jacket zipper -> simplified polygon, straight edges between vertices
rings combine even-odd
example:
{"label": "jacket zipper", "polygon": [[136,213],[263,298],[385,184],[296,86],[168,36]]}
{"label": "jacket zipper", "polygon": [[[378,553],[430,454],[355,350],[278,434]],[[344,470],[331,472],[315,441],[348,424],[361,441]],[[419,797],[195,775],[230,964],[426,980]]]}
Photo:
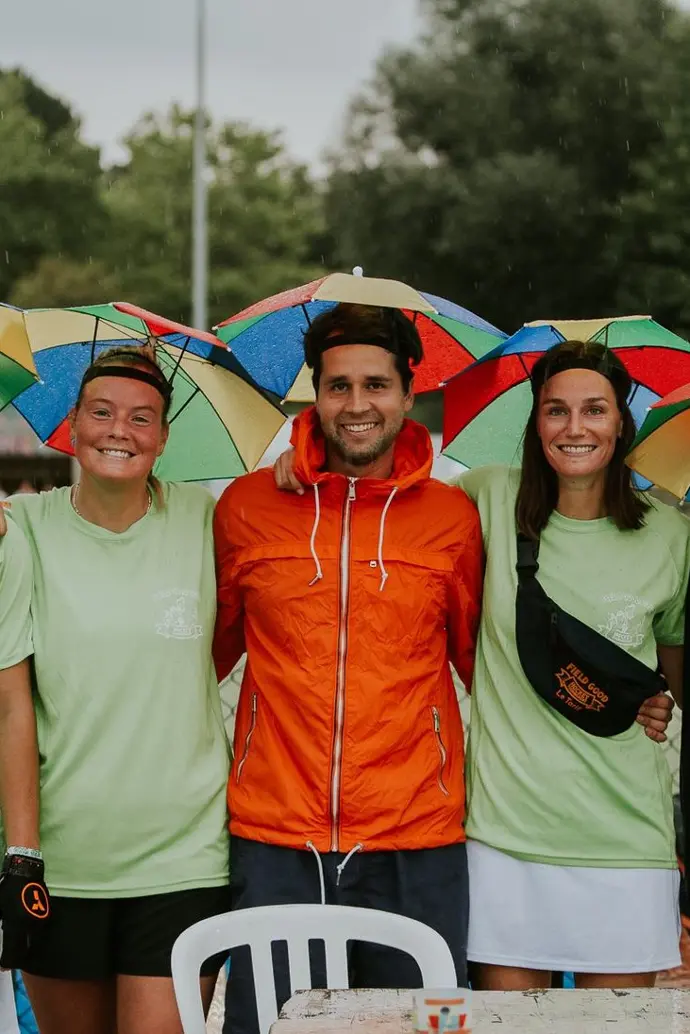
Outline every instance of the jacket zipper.
{"label": "jacket zipper", "polygon": [[356,497],[355,488],[356,478],[349,477],[349,486],[344,505],[340,554],[340,602],[335,711],[331,788],[331,851],[339,851],[339,824],[343,729],[344,725],[346,668],[348,639],[349,579],[350,555],[350,532],[352,504]]}
{"label": "jacket zipper", "polygon": [[434,706],[432,710],[434,731],[440,758],[440,763],[437,780],[440,789],[445,796],[450,796],[449,792],[443,780],[443,774],[447,759],[447,752],[441,736],[441,723],[438,709]]}
{"label": "jacket zipper", "polygon": [[237,768],[236,777],[236,781],[239,783],[242,771],[248,756],[251,740],[255,729],[257,717],[257,695],[255,692],[252,696],[250,725],[245,738],[245,742],[242,757]]}

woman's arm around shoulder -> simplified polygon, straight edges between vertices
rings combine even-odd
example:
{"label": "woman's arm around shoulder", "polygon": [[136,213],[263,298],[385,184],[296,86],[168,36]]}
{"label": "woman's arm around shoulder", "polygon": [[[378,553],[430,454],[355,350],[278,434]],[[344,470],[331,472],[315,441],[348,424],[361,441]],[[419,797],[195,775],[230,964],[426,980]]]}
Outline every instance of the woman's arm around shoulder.
{"label": "woman's arm around shoulder", "polygon": [[686,636],[686,630],[690,624],[690,616],[687,612],[690,593],[690,521],[680,512],[661,503],[653,502],[653,510],[658,510],[662,520],[659,525],[677,575],[676,591],[663,610],[655,616],[654,629],[660,666],[674,700],[682,707],[683,703],[683,677],[685,648],[689,645]]}
{"label": "woman's arm around shoulder", "polygon": [[38,761],[35,720],[27,659],[33,651],[30,609],[33,577],[30,551],[22,533],[13,522],[9,520],[5,536],[0,541],[0,622],[3,632],[0,648],[0,802],[7,843],[32,848],[38,847]]}

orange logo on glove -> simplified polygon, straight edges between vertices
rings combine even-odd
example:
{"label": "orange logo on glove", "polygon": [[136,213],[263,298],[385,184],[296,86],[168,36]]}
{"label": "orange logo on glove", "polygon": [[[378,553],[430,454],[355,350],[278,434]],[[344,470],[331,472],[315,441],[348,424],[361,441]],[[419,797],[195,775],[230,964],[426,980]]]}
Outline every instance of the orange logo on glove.
{"label": "orange logo on glove", "polygon": [[44,919],[48,918],[50,911],[49,901],[46,890],[42,885],[35,883],[29,883],[22,889],[21,898],[22,904],[25,910],[32,916],[39,919]]}

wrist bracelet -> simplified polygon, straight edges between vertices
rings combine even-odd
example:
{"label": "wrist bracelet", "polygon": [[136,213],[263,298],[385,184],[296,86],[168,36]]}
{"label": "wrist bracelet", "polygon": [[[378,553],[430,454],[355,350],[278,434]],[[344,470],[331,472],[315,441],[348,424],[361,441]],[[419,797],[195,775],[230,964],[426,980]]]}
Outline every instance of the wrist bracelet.
{"label": "wrist bracelet", "polygon": [[40,850],[19,846],[7,846],[5,853],[6,856],[15,856],[26,857],[39,860],[44,859]]}

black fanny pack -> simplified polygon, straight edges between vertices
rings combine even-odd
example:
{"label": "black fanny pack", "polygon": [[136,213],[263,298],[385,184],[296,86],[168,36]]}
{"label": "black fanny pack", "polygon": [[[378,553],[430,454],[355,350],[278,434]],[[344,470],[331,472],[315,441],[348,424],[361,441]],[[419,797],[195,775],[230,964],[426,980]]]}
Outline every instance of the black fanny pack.
{"label": "black fanny pack", "polygon": [[586,732],[598,736],[611,736],[623,732],[632,725],[644,700],[666,690],[666,685],[661,675],[629,654],[610,640],[559,607],[545,592],[537,578],[539,543],[517,534],[517,556],[516,639],[519,658],[526,677],[539,696],[561,714]]}

